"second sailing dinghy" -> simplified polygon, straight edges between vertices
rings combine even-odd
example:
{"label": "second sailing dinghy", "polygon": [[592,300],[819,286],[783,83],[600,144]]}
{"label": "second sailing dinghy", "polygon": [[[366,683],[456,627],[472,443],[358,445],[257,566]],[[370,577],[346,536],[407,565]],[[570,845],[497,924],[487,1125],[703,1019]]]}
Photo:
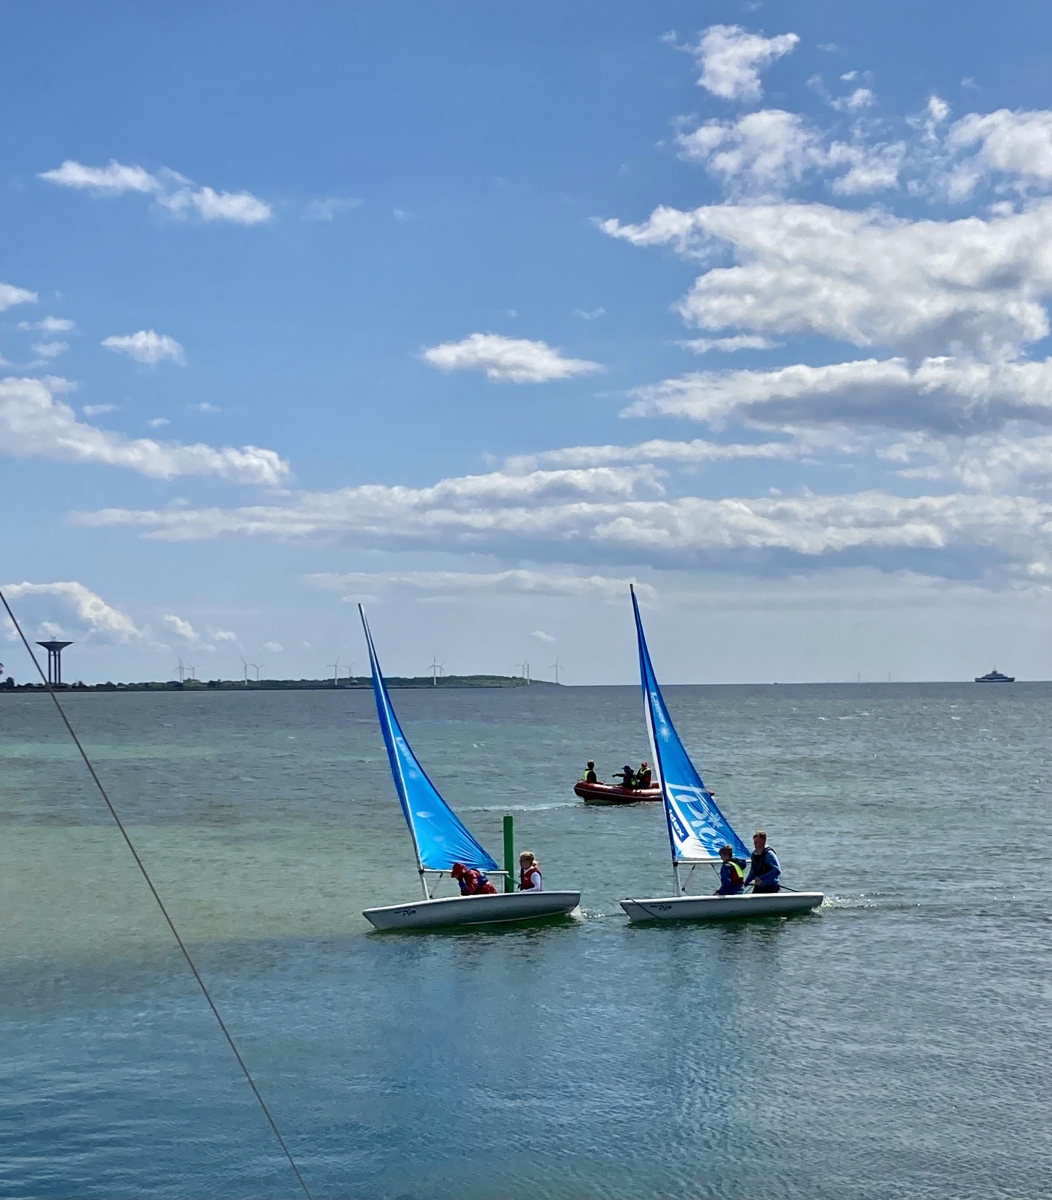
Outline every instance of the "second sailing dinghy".
{"label": "second sailing dinghy", "polygon": [[364,612],[358,605],[368,646],[377,710],[395,785],[414,847],[423,896],[420,901],[367,909],[362,914],[377,930],[416,929],[511,922],[566,915],[579,905],[579,891],[531,891],[434,898],[428,879],[435,885],[457,864],[497,876],[503,875],[496,863],[451,810],[424,771],[405,738],[391,704]]}
{"label": "second sailing dinghy", "polygon": [[636,598],[632,588],[644,705],[656,776],[662,792],[672,855],[674,894],[666,897],[621,900],[621,907],[632,920],[699,920],[781,915],[810,911],[822,903],[824,893],[787,891],[730,895],[688,895],[679,875],[681,868],[720,863],[719,848],[729,844],[735,858],[749,858],[749,851],[719,809],[689,757],[671,721],[650,660]]}

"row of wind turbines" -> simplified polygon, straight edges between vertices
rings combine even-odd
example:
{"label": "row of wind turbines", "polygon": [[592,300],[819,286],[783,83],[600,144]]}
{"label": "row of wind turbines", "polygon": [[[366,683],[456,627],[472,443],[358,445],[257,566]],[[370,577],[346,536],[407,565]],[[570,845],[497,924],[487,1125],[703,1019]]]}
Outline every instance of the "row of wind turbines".
{"label": "row of wind turbines", "polygon": [[[180,655],[177,667],[172,670],[171,675],[177,675],[180,683],[190,680],[197,682],[197,666],[183,661]],[[333,671],[333,685],[338,688],[340,672],[346,672],[348,681],[357,682],[357,678],[354,674],[354,660],[348,665],[340,665],[340,656],[334,662],[325,666]],[[261,670],[268,664],[251,663],[242,658],[244,683],[248,686],[250,669],[255,671],[255,681],[259,683]],[[426,669],[432,676],[433,686],[437,686],[437,680],[444,672],[444,663],[437,662],[437,657],[433,653],[432,662]],[[531,665],[528,659],[514,665],[516,672],[521,675],[527,686],[531,683]],[[555,684],[559,683],[560,662],[558,656],[553,664],[549,664],[548,669],[553,670],[555,675]]]}

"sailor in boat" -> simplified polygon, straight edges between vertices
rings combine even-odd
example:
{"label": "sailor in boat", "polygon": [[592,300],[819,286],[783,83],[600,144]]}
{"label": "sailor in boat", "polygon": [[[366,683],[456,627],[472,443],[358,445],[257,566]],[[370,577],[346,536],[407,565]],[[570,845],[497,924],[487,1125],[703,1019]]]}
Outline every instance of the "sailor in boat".
{"label": "sailor in boat", "polygon": [[652,773],[645,759],[641,764],[635,778],[635,786],[642,789],[652,787]]}
{"label": "sailor in boat", "polygon": [[749,873],[745,880],[745,886],[752,885],[754,893],[775,893],[780,891],[780,865],[773,849],[767,845],[767,836],[765,831],[759,830],[753,835],[753,849]]}
{"label": "sailor in boat", "polygon": [[720,886],[713,894],[718,895],[737,895],[744,892],[744,875],[741,867],[733,856],[733,849],[728,845],[723,845],[718,852],[721,860],[720,877]]}
{"label": "sailor in boat", "polygon": [[614,773],[614,778],[620,778],[622,781],[620,786],[626,789],[631,789],[636,786],[635,773],[629,764],[625,764],[621,772]]}
{"label": "sailor in boat", "polygon": [[529,851],[524,851],[519,855],[520,871],[519,891],[543,891],[543,879],[539,864],[534,854]]}
{"label": "sailor in boat", "polygon": [[586,770],[581,778],[581,782],[594,784],[598,782],[597,774],[595,770],[595,763],[589,760],[586,764]]}
{"label": "sailor in boat", "polygon": [[456,861],[452,866],[450,872],[452,878],[457,881],[462,896],[467,896],[487,894],[496,894],[496,889],[484,873],[473,868],[469,868]]}

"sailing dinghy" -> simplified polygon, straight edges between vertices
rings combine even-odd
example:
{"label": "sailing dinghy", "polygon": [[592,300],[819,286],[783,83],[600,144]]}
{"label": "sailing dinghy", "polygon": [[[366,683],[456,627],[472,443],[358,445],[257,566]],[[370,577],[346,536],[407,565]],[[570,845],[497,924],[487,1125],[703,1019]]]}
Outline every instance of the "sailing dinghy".
{"label": "sailing dinghy", "polygon": [[378,715],[399,800],[412,839],[423,895],[422,901],[367,909],[362,915],[378,930],[419,929],[513,922],[565,915],[579,905],[579,891],[504,892],[471,896],[433,897],[429,877],[434,887],[456,862],[499,877],[505,874],[452,811],[423,770],[405,738],[390,701],[364,612],[359,604],[369,655]]}
{"label": "sailing dinghy", "polygon": [[672,855],[674,894],[666,897],[622,900],[620,905],[631,920],[704,920],[783,915],[811,911],[823,902],[822,892],[744,893],[732,896],[688,895],[680,879],[680,867],[718,864],[720,846],[731,845],[735,858],[749,858],[749,851],[719,809],[691,761],[673,725],[653,670],[633,587],[631,592],[638,642],[640,670],[646,720],[652,749],[654,769],[663,798]]}

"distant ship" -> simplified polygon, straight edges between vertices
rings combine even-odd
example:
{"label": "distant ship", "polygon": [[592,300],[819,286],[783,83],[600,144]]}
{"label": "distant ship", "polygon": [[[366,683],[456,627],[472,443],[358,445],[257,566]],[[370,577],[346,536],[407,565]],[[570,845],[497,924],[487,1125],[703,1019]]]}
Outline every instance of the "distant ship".
{"label": "distant ship", "polygon": [[995,669],[984,675],[975,678],[974,682],[981,683],[1015,683],[1015,678],[1001,673]]}

